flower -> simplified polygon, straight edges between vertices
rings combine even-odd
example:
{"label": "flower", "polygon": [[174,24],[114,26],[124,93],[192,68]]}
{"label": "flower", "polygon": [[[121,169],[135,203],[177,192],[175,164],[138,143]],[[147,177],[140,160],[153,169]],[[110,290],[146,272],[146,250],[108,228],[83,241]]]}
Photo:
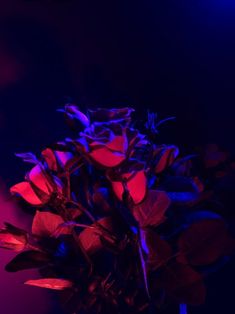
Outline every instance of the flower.
{"label": "flower", "polygon": [[108,123],[94,123],[88,128],[84,132],[80,133],[81,137],[74,142],[78,150],[83,153],[92,161],[96,164],[103,167],[116,167],[120,165],[127,157],[132,155],[136,147],[144,144],[144,136],[134,129],[124,126],[119,123],[115,122]]}
{"label": "flower", "polygon": [[16,194],[20,195],[23,199],[32,205],[42,205],[48,203],[53,195],[57,195],[62,193],[63,185],[61,181],[58,177],[50,175],[45,170],[42,165],[38,164],[39,165],[34,166],[31,171],[27,174],[25,178],[26,180],[11,187],[10,191],[12,194]]}

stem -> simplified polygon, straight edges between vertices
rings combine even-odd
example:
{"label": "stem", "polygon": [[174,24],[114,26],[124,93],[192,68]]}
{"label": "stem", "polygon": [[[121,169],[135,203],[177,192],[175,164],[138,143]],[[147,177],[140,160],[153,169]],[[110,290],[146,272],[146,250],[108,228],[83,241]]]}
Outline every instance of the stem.
{"label": "stem", "polygon": [[179,307],[179,314],[187,314],[187,305],[185,304],[180,304]]}
{"label": "stem", "polygon": [[97,221],[96,220],[95,217],[80,204],[71,200],[69,200],[69,204],[70,203],[76,207],[84,213],[93,223]]}
{"label": "stem", "polygon": [[74,173],[76,171],[81,168],[84,164],[83,161],[82,163],[77,165],[76,167],[71,170],[70,169],[70,174]]}
{"label": "stem", "polygon": [[46,252],[42,249],[36,246],[29,243],[27,244],[27,248],[28,248],[32,250],[44,253]]}
{"label": "stem", "polygon": [[142,250],[140,243],[138,243],[138,248],[140,260],[142,267],[143,276],[145,287],[146,293],[149,300],[151,299],[149,291],[148,282],[146,269],[145,264],[144,258]]}
{"label": "stem", "polygon": [[67,170],[66,172],[67,186],[67,197],[69,201],[71,198],[71,187],[70,178],[70,174]]}

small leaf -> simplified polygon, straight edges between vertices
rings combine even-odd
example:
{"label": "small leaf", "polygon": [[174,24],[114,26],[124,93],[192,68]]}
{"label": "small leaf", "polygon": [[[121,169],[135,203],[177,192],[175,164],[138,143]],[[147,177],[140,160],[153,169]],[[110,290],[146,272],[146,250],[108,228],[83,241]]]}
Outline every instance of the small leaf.
{"label": "small leaf", "polygon": [[62,290],[70,288],[72,288],[73,284],[70,280],[53,278],[42,278],[44,279],[29,280],[25,282],[25,284],[34,286],[44,288],[55,290]]}
{"label": "small leaf", "polygon": [[[93,223],[90,227],[85,229],[79,234],[78,239],[82,245],[85,250],[90,254],[93,254],[98,251],[102,248],[104,247],[103,243],[100,238],[100,236],[103,236],[107,240],[107,236],[104,231],[97,226],[97,223]],[[113,229],[113,223],[111,218],[109,217],[104,217],[104,218],[97,220],[98,224],[102,226],[106,229],[110,231],[114,230]]]}
{"label": "small leaf", "polygon": [[23,159],[23,161],[26,161],[24,162],[35,164],[35,165],[39,163],[38,159],[36,157],[33,153],[29,152],[25,153],[16,153],[15,155],[18,157]]}
{"label": "small leaf", "polygon": [[139,223],[141,227],[152,226],[156,226],[163,222],[165,219],[165,213],[171,203],[169,198],[165,192],[161,191],[149,190],[146,199],[140,204],[133,207],[133,214],[135,218]]}
{"label": "small leaf", "polygon": [[[34,217],[32,227],[32,233],[37,236],[44,237],[49,237],[55,234],[59,227],[61,225],[65,222],[64,221],[61,216],[54,214],[50,212],[43,212],[37,211]],[[69,228],[63,228],[62,232],[60,233],[67,234],[71,233]]]}
{"label": "small leaf", "polygon": [[16,272],[22,270],[34,268],[38,268],[47,265],[51,260],[48,254],[41,252],[30,250],[31,251],[26,251],[19,254],[14,258],[5,266],[5,270],[9,272]]}
{"label": "small leaf", "polygon": [[176,146],[170,145],[172,146],[168,146],[164,145],[165,146],[158,147],[154,153],[155,157],[155,172],[156,174],[160,173],[170,166],[171,166],[174,161],[178,155],[179,154],[179,150]]}

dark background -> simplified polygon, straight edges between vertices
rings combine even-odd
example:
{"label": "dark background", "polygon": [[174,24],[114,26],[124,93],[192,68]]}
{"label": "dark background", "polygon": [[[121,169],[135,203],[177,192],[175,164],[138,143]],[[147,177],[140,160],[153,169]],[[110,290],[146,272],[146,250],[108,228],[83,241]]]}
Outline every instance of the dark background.
{"label": "dark background", "polygon": [[[147,108],[159,113],[159,117],[176,116],[177,120],[162,129],[162,139],[191,149],[196,145],[214,142],[234,152],[235,118],[235,5],[233,0],[211,0],[159,1],[155,0],[133,1],[62,1],[43,0],[9,1],[0,4],[0,176],[8,186],[22,179],[25,169],[14,156],[14,152],[39,151],[47,144],[62,138],[67,133],[62,117],[54,111],[69,100],[79,104],[81,108],[103,106],[133,106],[136,110],[141,120]],[[208,298],[205,306],[194,310],[190,309],[190,313],[233,313],[235,309],[232,285],[234,278],[233,264],[231,263],[210,278]],[[4,298],[0,296],[0,306],[7,308],[2,314],[14,314],[4,303]],[[26,314],[28,305],[17,300],[22,312]],[[46,305],[38,314],[48,314]],[[35,305],[40,302],[34,291]],[[4,292],[9,296],[10,288]],[[5,286],[0,283],[1,291]]]}

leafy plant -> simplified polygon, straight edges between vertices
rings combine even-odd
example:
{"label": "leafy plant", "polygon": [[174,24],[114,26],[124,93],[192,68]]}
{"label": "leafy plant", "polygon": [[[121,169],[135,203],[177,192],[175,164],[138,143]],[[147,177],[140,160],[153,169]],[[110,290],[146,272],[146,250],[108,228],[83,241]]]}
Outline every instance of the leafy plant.
{"label": "leafy plant", "polygon": [[13,186],[10,190],[13,196],[21,199],[32,207],[33,218],[31,231],[27,232],[8,223],[0,231],[0,247],[21,252],[6,266],[6,270],[12,272],[30,268],[38,268],[42,278],[28,280],[26,284],[60,291],[64,306],[70,313],[144,313],[164,310],[164,304],[177,303],[185,311],[184,304],[197,305],[205,301],[206,290],[203,279],[219,261],[232,254],[235,244],[234,239],[230,236],[229,227],[225,220],[230,214],[223,205],[224,195],[224,183],[230,182],[234,175],[234,164],[228,154],[219,151],[218,147],[211,145],[191,156],[181,156],[178,148],[173,145],[163,145],[158,142],[158,127],[167,120],[158,122],[155,114],[148,113],[148,120],[141,132],[133,126],[131,115],[134,110],[130,108],[112,109],[100,109],[83,114],[75,105],[67,104],[62,111],[69,125],[74,131],[74,138],[68,138],[45,148],[38,157],[30,153],[16,154],[26,162],[34,165],[27,173],[24,181]]}

